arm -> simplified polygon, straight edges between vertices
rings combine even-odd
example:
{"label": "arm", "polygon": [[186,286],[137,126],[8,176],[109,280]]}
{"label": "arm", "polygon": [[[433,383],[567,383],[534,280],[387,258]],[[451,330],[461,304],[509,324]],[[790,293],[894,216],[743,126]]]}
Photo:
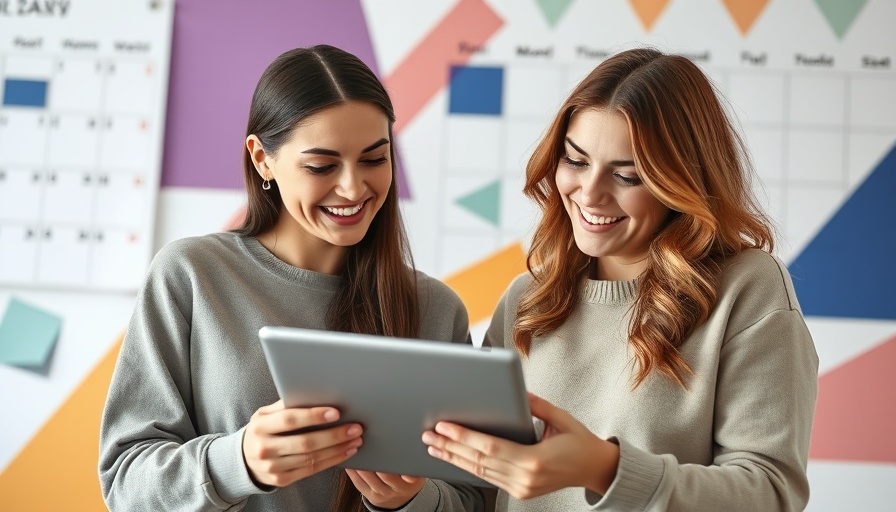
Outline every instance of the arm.
{"label": "arm", "polygon": [[[262,491],[252,484],[242,465],[240,448],[242,433],[198,435],[190,418],[193,408],[190,381],[189,341],[192,312],[190,279],[174,261],[174,257],[163,251],[152,266],[146,284],[141,292],[118,358],[104,410],[101,430],[99,472],[104,497],[109,508],[118,510],[155,509],[223,510],[234,504],[221,495],[244,497]],[[214,468],[209,467],[214,458]]]}
{"label": "arm", "polygon": [[[797,310],[774,311],[731,338],[721,349],[714,419],[714,457],[712,465],[681,464],[671,455],[654,455],[630,446],[622,438],[619,475],[605,498],[607,507],[617,502],[616,498],[633,494],[641,495],[645,509],[672,510],[779,510],[783,511],[802,510],[806,505],[809,493],[806,470],[817,386],[817,358],[812,341],[801,315]],[[639,490],[631,484],[641,478],[655,483]]]}
{"label": "arm", "polygon": [[[160,251],[141,292],[119,357],[106,403],[101,431],[99,472],[105,501],[114,510],[222,510],[242,508],[249,496],[267,493],[344,461],[358,444],[360,432],[350,432],[352,424],[298,435],[282,435],[285,431],[333,420],[330,408],[284,409],[281,402],[262,407],[252,414],[252,409],[267,400],[250,378],[238,380],[245,371],[241,348],[219,335],[203,335],[211,324],[217,324],[222,318],[197,297],[200,284],[209,280],[194,277],[196,269],[184,263],[192,259],[178,248]],[[206,389],[221,384],[222,393],[204,392],[201,404],[195,396],[199,373],[197,368],[214,368],[216,380],[205,379]],[[214,416],[215,427],[208,427],[209,414]],[[219,357],[215,355],[229,352],[237,357]],[[209,260],[209,254],[199,254],[203,260]],[[235,400],[236,391],[245,392]]]}

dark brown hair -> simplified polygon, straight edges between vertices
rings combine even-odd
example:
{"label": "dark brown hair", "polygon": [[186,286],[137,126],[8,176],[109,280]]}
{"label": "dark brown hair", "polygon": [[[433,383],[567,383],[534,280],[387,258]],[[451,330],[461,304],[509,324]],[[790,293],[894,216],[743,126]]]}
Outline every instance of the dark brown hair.
{"label": "dark brown hair", "polygon": [[[290,50],[276,58],[262,74],[252,98],[246,135],[256,135],[266,153],[273,156],[290,139],[293,131],[304,119],[329,107],[353,101],[368,102],[380,108],[389,120],[389,139],[393,142],[392,128],[395,118],[392,102],[379,79],[364,62],[350,53],[328,44]],[[348,249],[341,273],[341,290],[337,293],[328,313],[327,326],[333,330],[416,338],[419,328],[419,311],[413,262],[400,213],[394,175],[394,148],[390,144],[390,160],[393,164],[393,184],[363,240]],[[262,180],[256,171],[248,150],[244,148],[243,165],[248,201],[246,218],[236,232],[249,236],[257,236],[273,228],[280,214],[282,200],[275,180],[269,190],[262,190]],[[359,493],[343,471],[340,478],[335,511],[363,510]]]}
{"label": "dark brown hair", "polygon": [[650,245],[647,270],[638,278],[638,295],[634,303],[628,339],[639,366],[632,385],[637,386],[653,371],[658,371],[686,388],[685,377],[692,371],[677,349],[697,327],[706,321],[716,304],[721,261],[749,247],[773,250],[773,233],[769,219],[762,213],[752,194],[752,168],[746,147],[727,115],[711,82],[690,59],[645,48],[620,52],[598,65],[570,94],[529,160],[524,193],[536,202],[544,214],[534,233],[527,263],[535,279],[518,306],[513,342],[523,354],[528,354],[533,338],[554,330],[568,318],[575,305],[581,283],[586,276],[590,258],[577,249],[570,221],[554,181],[558,164],[564,153],[563,143],[572,115],[587,108],[622,113],[629,126],[637,172],[650,192],[673,211]]}

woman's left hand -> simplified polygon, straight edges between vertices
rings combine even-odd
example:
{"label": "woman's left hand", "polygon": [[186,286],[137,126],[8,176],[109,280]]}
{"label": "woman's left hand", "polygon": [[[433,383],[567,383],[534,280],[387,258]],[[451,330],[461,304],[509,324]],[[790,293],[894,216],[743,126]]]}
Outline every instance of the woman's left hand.
{"label": "woman's left hand", "polygon": [[346,469],[347,474],[357,489],[375,506],[388,509],[396,509],[401,508],[413,499],[424,486],[426,478],[358,470]]}
{"label": "woman's left hand", "polygon": [[499,487],[517,499],[529,499],[568,487],[584,487],[604,495],[614,479],[619,458],[619,447],[596,436],[569,413],[530,393],[529,398],[532,415],[545,421],[545,432],[541,441],[533,445],[523,445],[445,422],[438,423],[433,431],[424,432],[423,440],[432,456],[446,461]]}

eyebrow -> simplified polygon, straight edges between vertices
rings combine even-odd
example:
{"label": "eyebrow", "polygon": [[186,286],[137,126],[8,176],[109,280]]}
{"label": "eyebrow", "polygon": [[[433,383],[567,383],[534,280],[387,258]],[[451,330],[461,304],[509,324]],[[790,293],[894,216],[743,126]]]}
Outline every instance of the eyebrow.
{"label": "eyebrow", "polygon": [[[634,167],[635,165],[634,160],[614,160],[609,162],[609,165],[613,167]],[[565,141],[574,149],[579,153],[586,157],[591,157],[584,150],[572,141],[569,137],[565,137]]]}
{"label": "eyebrow", "polygon": [[[302,151],[303,154],[313,154],[338,157],[342,155],[338,151],[315,147]],[[368,146],[361,151],[362,154],[369,152],[385,144],[389,144],[389,140],[385,138],[381,138],[381,139]]]}

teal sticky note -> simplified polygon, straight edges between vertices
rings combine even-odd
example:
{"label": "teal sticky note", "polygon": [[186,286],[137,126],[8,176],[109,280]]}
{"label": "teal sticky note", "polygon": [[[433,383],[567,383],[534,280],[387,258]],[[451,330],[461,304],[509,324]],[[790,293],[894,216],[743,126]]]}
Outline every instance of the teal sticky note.
{"label": "teal sticky note", "polygon": [[15,366],[39,369],[47,367],[51,354],[59,335],[61,324],[61,318],[50,312],[26,303],[11,297],[8,306],[0,324],[0,363]]}

